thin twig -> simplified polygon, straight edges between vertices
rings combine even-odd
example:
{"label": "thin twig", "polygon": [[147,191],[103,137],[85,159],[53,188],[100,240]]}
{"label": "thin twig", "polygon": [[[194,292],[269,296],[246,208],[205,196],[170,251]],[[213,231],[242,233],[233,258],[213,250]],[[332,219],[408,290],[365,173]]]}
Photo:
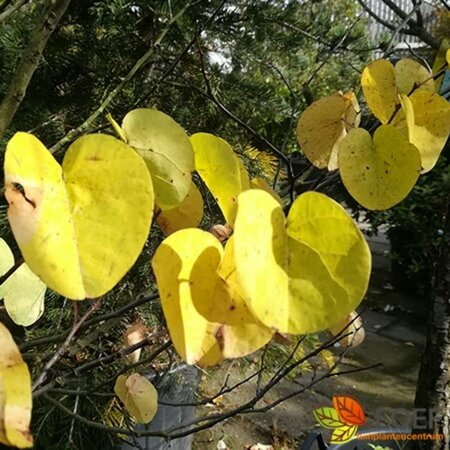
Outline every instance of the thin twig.
{"label": "thin twig", "polygon": [[100,299],[95,300],[85,314],[81,317],[79,321],[74,321],[72,328],[66,338],[64,342],[52,357],[45,365],[41,373],[32,386],[32,391],[35,391],[45,380],[47,376],[48,372],[51,368],[64,354],[67,350],[73,338],[78,331],[82,325],[87,319],[98,307],[102,298],[98,298]]}
{"label": "thin twig", "polygon": [[72,130],[58,142],[49,149],[53,153],[58,152],[65,145],[75,139],[91,127],[91,126],[97,119],[116,98],[129,81],[136,75],[152,56],[155,51],[159,46],[169,31],[171,27],[185,12],[188,8],[192,6],[192,3],[188,3],[169,21],[152,45],[142,57],[138,60],[127,74],[119,83],[106,97],[98,108],[80,125],[76,128]]}
{"label": "thin twig", "polygon": [[[114,318],[120,317],[129,311],[147,302],[157,299],[159,296],[158,292],[146,295],[142,294],[134,301],[116,310],[93,318],[87,321],[79,329],[83,330],[101,322]],[[40,345],[49,344],[63,341],[67,336],[69,332],[64,332],[57,335],[41,337],[28,342],[27,342],[20,346],[21,353],[23,352]]]}

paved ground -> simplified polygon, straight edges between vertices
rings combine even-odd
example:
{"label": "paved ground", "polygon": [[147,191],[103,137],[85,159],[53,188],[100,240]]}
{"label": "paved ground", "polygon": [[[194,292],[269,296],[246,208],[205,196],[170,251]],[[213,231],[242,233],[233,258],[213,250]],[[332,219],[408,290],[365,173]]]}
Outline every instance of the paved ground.
{"label": "paved ground", "polygon": [[[373,257],[373,273],[369,291],[362,305],[366,338],[362,345],[351,350],[339,370],[349,370],[376,363],[382,363],[382,367],[326,380],[305,393],[295,397],[272,410],[264,414],[234,418],[209,430],[196,434],[192,448],[196,450],[214,450],[224,444],[232,450],[249,448],[256,443],[271,445],[276,449],[296,449],[306,434],[316,426],[311,409],[320,406],[331,405],[331,396],[338,394],[348,394],[359,400],[366,412],[368,425],[376,425],[376,410],[381,407],[412,408],[419,365],[425,341],[426,304],[423,299],[413,297],[395,289],[390,269],[389,244],[384,235],[369,239]],[[199,413],[212,412],[231,405],[240,405],[245,398],[253,396],[255,386],[250,384],[223,399],[222,405],[203,408]],[[292,393],[310,381],[312,374],[306,374],[292,381],[284,381],[265,399],[266,403],[280,395]],[[203,376],[202,389],[208,393],[213,393],[219,388],[230,367],[224,367]],[[257,366],[240,370],[234,366],[230,383]],[[391,420],[388,414],[384,420],[388,424]]]}

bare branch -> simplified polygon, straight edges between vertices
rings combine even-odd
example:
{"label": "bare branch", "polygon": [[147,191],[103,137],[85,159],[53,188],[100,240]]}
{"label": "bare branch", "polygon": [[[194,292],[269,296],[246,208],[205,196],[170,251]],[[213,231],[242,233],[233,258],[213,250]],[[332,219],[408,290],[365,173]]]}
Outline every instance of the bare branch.
{"label": "bare branch", "polygon": [[41,373],[37,379],[32,386],[32,390],[34,391],[45,381],[48,372],[53,365],[63,356],[71,342],[73,338],[82,325],[87,319],[98,307],[101,299],[97,299],[80,319],[79,321],[75,318],[74,323],[65,341],[49,361],[45,365]]}
{"label": "bare branch", "polygon": [[364,10],[365,11],[375,20],[379,23],[392,31],[396,30],[395,29],[395,25],[391,23],[384,20],[373,11],[364,1],[365,0],[357,0],[358,2]]}
{"label": "bare branch", "polygon": [[[79,329],[82,330],[101,322],[114,318],[121,317],[127,312],[147,302],[157,299],[159,295],[158,293],[153,293],[148,295],[141,294],[135,301],[131,302],[116,310],[93,318],[83,324]],[[21,352],[23,352],[40,345],[49,344],[63,341],[67,336],[69,332],[64,332],[57,335],[46,336],[23,344],[20,347]]]}
{"label": "bare branch", "polygon": [[399,18],[403,20],[407,20],[407,24],[409,28],[406,33],[407,34],[415,35],[431,47],[435,49],[439,49],[439,41],[428,32],[424,27],[419,25],[416,21],[409,17],[408,13],[402,9],[391,0],[382,0],[382,2],[392,10]]}
{"label": "bare branch", "polygon": [[23,100],[32,77],[39,64],[42,54],[50,36],[58,24],[69,5],[71,0],[57,0],[53,1],[47,0],[38,19],[27,46],[23,53],[15,73],[4,98],[0,106],[0,137],[2,137],[5,131],[11,123],[14,117],[16,112]]}

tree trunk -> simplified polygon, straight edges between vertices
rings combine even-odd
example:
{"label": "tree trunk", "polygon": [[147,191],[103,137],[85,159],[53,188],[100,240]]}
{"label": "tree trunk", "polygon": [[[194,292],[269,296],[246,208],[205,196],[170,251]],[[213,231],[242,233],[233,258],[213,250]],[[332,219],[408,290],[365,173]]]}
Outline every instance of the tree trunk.
{"label": "tree trunk", "polygon": [[423,429],[416,426],[415,433],[420,434],[424,433],[439,434],[444,438],[440,440],[423,440],[413,441],[413,448],[419,450],[448,450],[450,446],[450,216],[450,198],[447,202],[444,218],[444,236],[435,280],[432,305],[430,313],[426,347],[422,360],[416,392],[415,408],[423,408],[427,410],[427,418],[431,414],[435,416]]}

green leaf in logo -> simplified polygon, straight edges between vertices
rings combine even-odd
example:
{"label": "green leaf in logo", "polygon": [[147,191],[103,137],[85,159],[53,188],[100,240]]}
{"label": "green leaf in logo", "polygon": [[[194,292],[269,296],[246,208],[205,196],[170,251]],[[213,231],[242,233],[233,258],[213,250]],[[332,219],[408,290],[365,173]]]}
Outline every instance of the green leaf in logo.
{"label": "green leaf in logo", "polygon": [[314,410],[313,412],[316,419],[321,426],[328,429],[335,429],[346,425],[340,421],[337,411],[333,408],[329,407],[322,407]]}
{"label": "green leaf in logo", "polygon": [[356,433],[358,427],[355,425],[344,425],[340,427],[335,429],[334,429],[330,440],[331,444],[335,444],[348,442],[349,441],[353,438]]}

